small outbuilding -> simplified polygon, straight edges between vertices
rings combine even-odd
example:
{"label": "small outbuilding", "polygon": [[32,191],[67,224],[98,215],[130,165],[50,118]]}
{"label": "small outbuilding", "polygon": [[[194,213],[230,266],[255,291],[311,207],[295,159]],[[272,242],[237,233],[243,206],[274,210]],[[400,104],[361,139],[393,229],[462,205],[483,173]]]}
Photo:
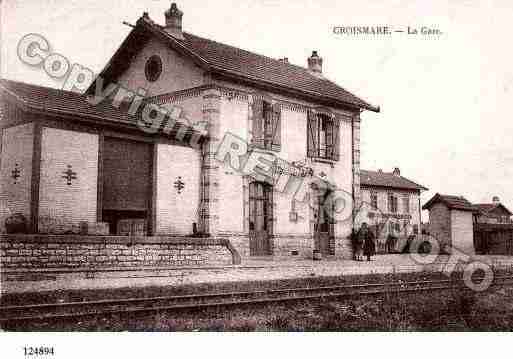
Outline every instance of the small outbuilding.
{"label": "small outbuilding", "polygon": [[429,211],[429,222],[430,234],[438,240],[442,251],[447,251],[446,249],[456,248],[460,251],[470,255],[475,254],[473,234],[473,218],[476,211],[475,207],[466,199],[462,196],[444,195],[437,193],[421,208]]}
{"label": "small outbuilding", "polygon": [[498,196],[494,196],[492,199],[492,203],[480,203],[474,205],[477,211],[476,223],[499,224],[509,224],[513,223],[511,217],[513,214],[507,207],[502,204]]}

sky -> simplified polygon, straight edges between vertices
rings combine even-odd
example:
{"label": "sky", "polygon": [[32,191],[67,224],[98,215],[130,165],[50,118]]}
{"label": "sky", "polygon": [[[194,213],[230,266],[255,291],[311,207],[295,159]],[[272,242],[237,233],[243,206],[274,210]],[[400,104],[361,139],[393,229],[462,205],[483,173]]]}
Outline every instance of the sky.
{"label": "sky", "polygon": [[[399,166],[402,175],[430,189],[421,195],[423,204],[435,193],[462,195],[472,202],[491,202],[492,196],[499,196],[503,204],[513,210],[513,189],[510,179],[513,175],[513,124],[510,107],[513,91],[513,50],[508,39],[513,21],[513,1],[423,1],[389,0],[332,1],[220,0],[213,1],[189,0],[177,2],[183,12],[184,31],[276,58],[288,57],[290,62],[304,67],[313,49],[324,59],[323,72],[325,76],[374,105],[381,106],[381,113],[362,112],[361,165],[363,169],[391,171]],[[171,4],[166,0],[116,0],[110,1],[88,0],[2,0],[1,75],[6,78],[52,87],[61,87],[62,83],[49,78],[44,71],[23,65],[16,55],[16,46],[23,35],[30,33],[41,34],[51,43],[51,50],[99,73],[131,29],[121,22],[135,23],[145,10],[154,21],[164,24],[164,12]],[[426,26],[443,32],[438,36],[423,36],[394,33],[390,36],[362,37],[333,34],[333,26],[384,26],[397,30]]]}

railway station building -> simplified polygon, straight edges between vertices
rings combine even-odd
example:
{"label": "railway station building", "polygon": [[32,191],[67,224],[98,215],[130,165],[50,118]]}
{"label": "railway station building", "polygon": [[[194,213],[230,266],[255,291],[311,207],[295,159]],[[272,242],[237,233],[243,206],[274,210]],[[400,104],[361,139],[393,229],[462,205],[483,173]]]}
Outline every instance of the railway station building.
{"label": "railway station building", "polygon": [[375,232],[378,252],[384,253],[401,251],[401,247],[406,244],[408,237],[421,233],[421,193],[429,189],[401,175],[400,168],[394,168],[392,172],[361,170],[360,174],[360,181],[362,204],[357,216],[358,222],[366,222]]}
{"label": "railway station building", "polygon": [[[317,51],[313,51],[303,67],[289,63],[287,59],[273,59],[182,31],[182,13],[174,3],[163,18],[165,25],[159,25],[144,13],[86,93],[59,90],[6,80],[0,82],[3,107],[1,159],[0,171],[3,231],[29,234],[2,234],[2,256],[4,264],[23,266],[120,266],[198,264],[256,256],[295,256],[310,258],[314,250],[325,256],[352,257],[350,234],[354,228],[355,210],[361,201],[360,178],[360,113],[366,110],[379,113],[379,109],[327,79],[322,70],[323,60]],[[25,218],[24,230],[13,230],[12,220],[15,213]]]}

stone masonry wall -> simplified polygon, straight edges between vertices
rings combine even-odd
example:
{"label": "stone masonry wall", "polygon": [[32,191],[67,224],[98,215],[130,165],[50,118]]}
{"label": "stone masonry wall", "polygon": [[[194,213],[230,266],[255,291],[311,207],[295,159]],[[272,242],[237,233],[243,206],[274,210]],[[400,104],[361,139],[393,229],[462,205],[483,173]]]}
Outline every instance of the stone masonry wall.
{"label": "stone masonry wall", "polygon": [[172,238],[146,237],[142,238],[120,237],[53,236],[29,235],[1,235],[0,240],[0,262],[2,270],[55,268],[96,269],[121,268],[131,269],[145,267],[180,266],[230,265],[238,262],[238,255],[229,242],[225,240],[198,238]]}
{"label": "stone masonry wall", "polygon": [[[313,259],[314,240],[311,235],[276,235],[270,239],[271,243],[272,256],[284,259],[290,258]],[[218,235],[218,238],[226,238],[233,246],[243,259],[251,258],[250,255],[249,236],[241,234],[232,234],[224,233]],[[334,257],[340,259],[351,259],[353,254],[352,245],[349,236],[336,236],[334,241],[335,251]],[[297,255],[292,254],[297,250]]]}

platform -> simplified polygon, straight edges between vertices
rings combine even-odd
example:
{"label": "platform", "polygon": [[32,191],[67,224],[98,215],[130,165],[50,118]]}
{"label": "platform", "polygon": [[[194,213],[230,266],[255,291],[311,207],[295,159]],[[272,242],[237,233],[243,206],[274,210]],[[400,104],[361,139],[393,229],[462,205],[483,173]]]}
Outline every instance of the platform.
{"label": "platform", "polygon": [[[416,263],[410,255],[378,255],[373,257],[371,262],[359,262],[352,260],[337,260],[333,259],[317,261],[300,259],[294,260],[281,260],[274,258],[257,258],[243,260],[243,264],[213,267],[168,268],[162,267],[137,270],[116,270],[88,271],[80,270],[74,271],[53,270],[49,269],[44,271],[3,274],[1,286],[2,294],[66,290],[122,288],[126,287],[165,286],[184,285],[189,284],[271,280],[328,276],[336,276],[381,273],[400,273],[428,271],[433,272],[442,272],[450,260],[450,256],[440,256],[430,264],[425,265]],[[480,261],[496,268],[508,268],[513,269],[513,256],[474,256],[471,261]],[[465,262],[460,262],[459,269],[465,266]]]}

